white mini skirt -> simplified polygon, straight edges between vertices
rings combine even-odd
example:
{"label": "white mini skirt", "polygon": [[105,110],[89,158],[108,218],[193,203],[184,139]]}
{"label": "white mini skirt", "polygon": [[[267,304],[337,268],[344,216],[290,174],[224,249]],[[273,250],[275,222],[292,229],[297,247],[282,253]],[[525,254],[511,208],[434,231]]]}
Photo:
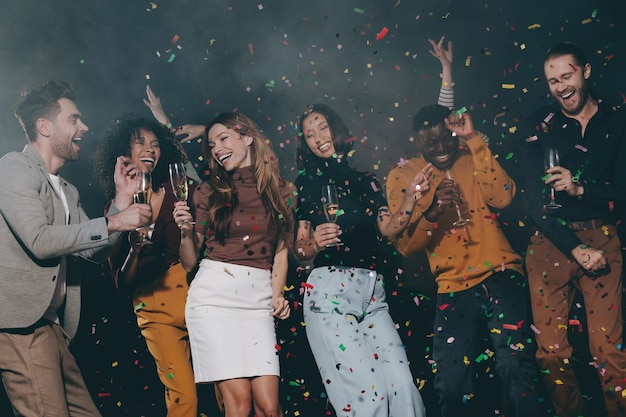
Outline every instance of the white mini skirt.
{"label": "white mini skirt", "polygon": [[266,375],[279,375],[279,357],[277,353],[274,317],[270,316],[272,292],[271,283],[271,272],[267,270],[205,259],[200,262],[199,269],[190,285],[187,298],[185,316],[189,335],[195,379],[195,383],[207,383],[236,378],[242,378]]}

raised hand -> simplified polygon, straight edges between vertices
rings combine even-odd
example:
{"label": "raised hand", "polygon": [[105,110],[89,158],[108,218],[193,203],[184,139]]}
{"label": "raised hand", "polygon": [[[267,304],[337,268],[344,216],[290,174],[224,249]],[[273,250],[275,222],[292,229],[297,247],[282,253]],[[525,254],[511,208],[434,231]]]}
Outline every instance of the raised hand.
{"label": "raised hand", "polygon": [[465,146],[465,141],[472,138],[476,133],[474,129],[473,122],[471,116],[466,112],[459,115],[455,112],[452,112],[444,121],[446,126],[453,134],[459,136],[459,144]]}
{"label": "raised hand", "polygon": [[180,143],[185,143],[202,136],[206,130],[206,126],[204,125],[184,124],[186,125],[178,126],[174,131],[174,135],[176,136]]}
{"label": "raised hand", "polygon": [[158,122],[166,126],[170,124],[170,121],[163,108],[161,104],[160,100],[153,91],[149,85],[146,87],[147,101],[144,97],[143,101],[146,106],[150,109],[153,115]]}
{"label": "raised hand", "polygon": [[444,49],[443,44],[445,37],[446,36],[442,36],[438,42],[428,38],[428,41],[431,45],[433,49],[429,51],[432,56],[438,59],[441,63],[443,67],[447,67],[451,66],[453,59],[452,42],[448,40],[447,46],[448,50]]}

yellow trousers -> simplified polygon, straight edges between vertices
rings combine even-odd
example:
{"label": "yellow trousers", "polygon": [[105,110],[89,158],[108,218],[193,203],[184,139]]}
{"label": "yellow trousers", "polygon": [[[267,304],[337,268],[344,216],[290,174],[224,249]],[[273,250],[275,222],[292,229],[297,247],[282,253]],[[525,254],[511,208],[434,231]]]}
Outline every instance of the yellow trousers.
{"label": "yellow trousers", "polygon": [[196,388],[192,368],[188,334],[185,322],[185,304],[188,290],[187,273],[179,263],[168,269],[164,275],[149,283],[143,284],[136,289],[133,300],[139,328],[146,341],[148,349],[155,361],[159,377],[165,388],[165,399],[168,412],[167,417],[188,417],[197,415],[197,399]]}

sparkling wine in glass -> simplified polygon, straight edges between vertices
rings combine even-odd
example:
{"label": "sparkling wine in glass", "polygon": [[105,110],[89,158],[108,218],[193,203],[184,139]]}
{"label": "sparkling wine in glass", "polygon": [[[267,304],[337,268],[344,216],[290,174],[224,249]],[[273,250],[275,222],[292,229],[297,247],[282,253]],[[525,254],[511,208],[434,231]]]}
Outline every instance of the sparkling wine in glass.
{"label": "sparkling wine in glass", "polygon": [[[547,170],[556,166],[560,166],[560,157],[558,149],[552,148],[546,148],[544,151],[544,170]],[[543,208],[550,210],[554,210],[563,206],[555,201],[556,196],[554,187],[550,186],[550,199],[549,203],[545,204]]]}
{"label": "sparkling wine in glass", "polygon": [[[339,207],[337,191],[335,185],[326,185],[322,187],[322,200],[324,212],[327,221],[331,223],[335,223],[337,219]],[[338,243],[334,243],[325,246],[329,247],[333,247],[338,245]]]}
{"label": "sparkling wine in glass", "polygon": [[[455,207],[458,217],[453,223],[453,226],[457,227],[461,227],[471,222],[471,219],[464,217],[463,216],[461,211],[459,205],[455,203]],[[451,174],[449,170],[447,170],[446,173],[448,179],[452,180]]]}
{"label": "sparkling wine in glass", "polygon": [[[177,201],[187,201],[188,197],[188,183],[184,164],[181,162],[177,162],[169,164],[169,171],[170,179],[174,195]],[[195,224],[195,222],[190,222],[186,221],[185,223]]]}
{"label": "sparkling wine in glass", "polygon": [[[150,197],[152,186],[152,182],[151,173],[146,171],[139,174],[137,180],[137,184],[135,192],[133,196],[133,202],[141,204],[150,204]],[[145,225],[147,226],[142,226],[136,229],[136,233],[138,233],[140,245],[151,244],[150,237],[152,230],[151,226]]]}

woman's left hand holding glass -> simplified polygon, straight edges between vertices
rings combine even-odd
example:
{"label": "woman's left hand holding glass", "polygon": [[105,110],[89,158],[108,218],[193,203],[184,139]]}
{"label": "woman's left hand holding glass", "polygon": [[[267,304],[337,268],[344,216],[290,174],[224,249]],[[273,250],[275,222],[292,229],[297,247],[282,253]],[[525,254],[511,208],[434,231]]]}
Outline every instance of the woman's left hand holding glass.
{"label": "woman's left hand holding glass", "polygon": [[191,231],[193,227],[193,218],[191,214],[190,209],[186,201],[177,201],[174,206],[173,217],[175,221],[179,228],[183,231]]}

